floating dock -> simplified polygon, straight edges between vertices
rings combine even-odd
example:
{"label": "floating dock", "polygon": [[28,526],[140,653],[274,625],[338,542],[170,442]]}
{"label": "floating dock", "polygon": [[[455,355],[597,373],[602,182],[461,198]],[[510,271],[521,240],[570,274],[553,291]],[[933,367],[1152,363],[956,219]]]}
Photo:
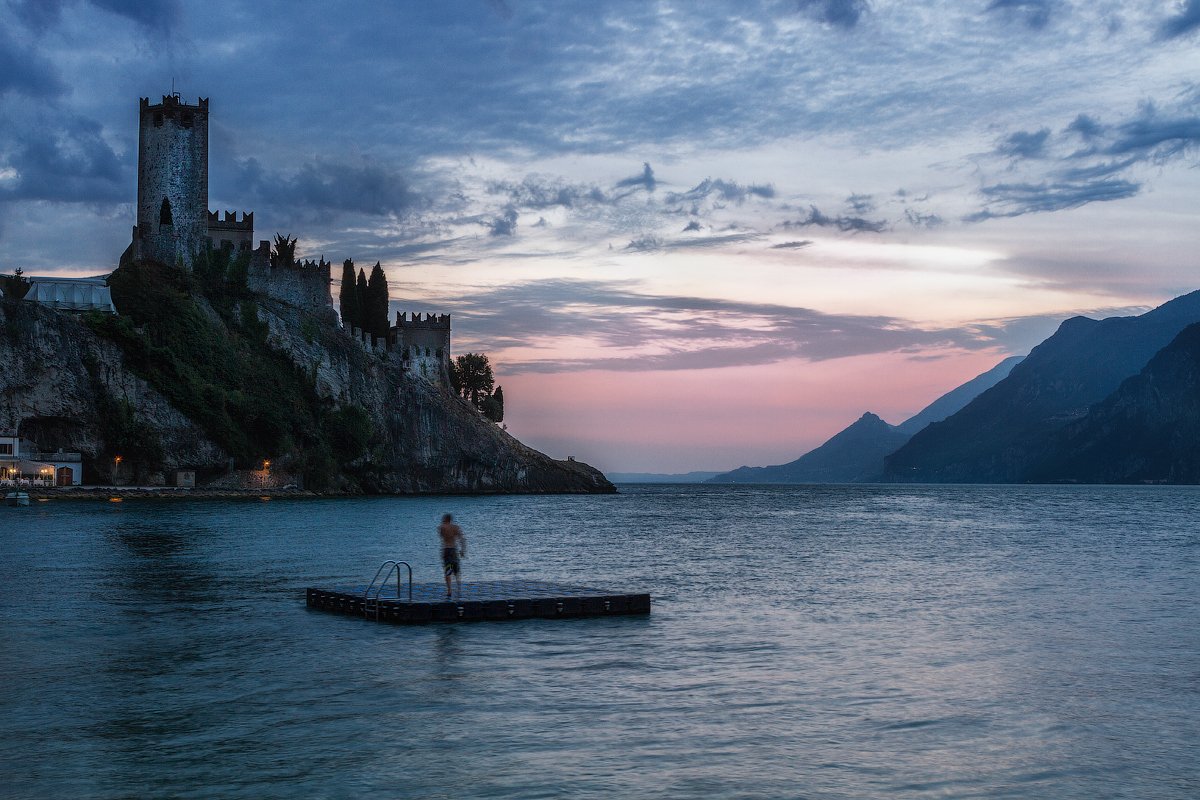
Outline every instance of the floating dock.
{"label": "floating dock", "polygon": [[508,581],[464,582],[451,599],[447,600],[444,583],[407,584],[403,587],[388,588],[386,597],[375,591],[376,586],[307,589],[306,603],[309,608],[398,624],[421,624],[435,622],[497,621],[531,619],[549,619],[650,614],[651,599],[648,593],[628,594],[587,587],[576,587],[548,582],[512,580]]}

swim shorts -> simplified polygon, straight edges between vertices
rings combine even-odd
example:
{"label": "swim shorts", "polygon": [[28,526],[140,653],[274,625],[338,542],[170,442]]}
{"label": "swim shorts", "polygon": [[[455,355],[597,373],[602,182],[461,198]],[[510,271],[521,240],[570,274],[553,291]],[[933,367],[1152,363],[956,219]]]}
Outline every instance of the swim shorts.
{"label": "swim shorts", "polygon": [[442,559],[444,567],[444,574],[447,576],[460,574],[460,564],[457,549],[452,547],[448,547],[442,549]]}

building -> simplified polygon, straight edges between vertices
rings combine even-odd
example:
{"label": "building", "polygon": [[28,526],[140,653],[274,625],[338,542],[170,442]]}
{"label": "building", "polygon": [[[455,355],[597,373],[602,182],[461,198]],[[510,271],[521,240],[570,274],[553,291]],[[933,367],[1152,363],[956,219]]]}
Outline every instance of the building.
{"label": "building", "polygon": [[14,431],[0,431],[0,485],[9,486],[19,484],[49,486],[76,486],[82,483],[82,458],[80,453],[59,451],[52,453],[39,452],[35,443],[22,438]]}
{"label": "building", "polygon": [[98,311],[115,314],[116,310],[105,277],[77,278],[42,277],[32,276],[27,278],[31,285],[24,299],[49,307],[61,310],[81,312],[88,311]]}

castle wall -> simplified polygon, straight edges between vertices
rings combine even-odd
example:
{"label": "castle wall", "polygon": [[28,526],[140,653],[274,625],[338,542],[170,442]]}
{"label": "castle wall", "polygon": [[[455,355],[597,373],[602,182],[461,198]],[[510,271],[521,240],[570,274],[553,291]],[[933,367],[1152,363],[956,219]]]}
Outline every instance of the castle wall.
{"label": "castle wall", "polygon": [[[134,240],[134,256],[174,265],[181,259],[189,268],[192,257],[205,246],[208,234],[208,100],[202,97],[196,105],[189,105],[173,95],[164,97],[160,104],[150,105],[148,97],[140,100],[137,224]],[[169,203],[170,224],[164,224],[163,199]]]}
{"label": "castle wall", "polygon": [[450,316],[427,314],[423,317],[415,312],[410,319],[407,313],[397,313],[396,325],[391,328],[389,345],[408,373],[431,380],[442,380],[446,377],[450,358]]}
{"label": "castle wall", "polygon": [[248,272],[248,287],[267,296],[309,311],[317,312],[327,309],[332,315],[333,309],[330,289],[331,279],[331,264],[322,260],[318,262],[306,261],[293,262],[292,266],[272,265],[269,242],[263,240],[253,256]]}
{"label": "castle wall", "polygon": [[238,252],[253,249],[254,245],[254,239],[253,212],[245,212],[241,221],[237,220],[237,212],[225,211],[223,219],[218,212],[208,212],[207,235],[209,245],[216,250],[227,246]]}

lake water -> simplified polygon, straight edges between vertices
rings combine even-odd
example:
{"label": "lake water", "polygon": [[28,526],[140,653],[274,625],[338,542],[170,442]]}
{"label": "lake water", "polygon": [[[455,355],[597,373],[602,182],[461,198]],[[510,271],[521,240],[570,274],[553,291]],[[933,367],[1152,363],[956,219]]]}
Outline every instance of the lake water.
{"label": "lake water", "polygon": [[[0,796],[26,798],[696,797],[701,798],[1196,798],[1200,784],[1200,489],[1160,487],[866,487],[627,486],[616,496],[434,498],[244,502],[39,503],[28,509],[0,508]],[[398,627],[305,610],[304,587],[367,582],[379,562],[396,556],[414,561],[418,581],[439,578],[434,527],[446,509],[458,515],[470,540],[467,579],[530,577],[653,592],[650,617]]]}

